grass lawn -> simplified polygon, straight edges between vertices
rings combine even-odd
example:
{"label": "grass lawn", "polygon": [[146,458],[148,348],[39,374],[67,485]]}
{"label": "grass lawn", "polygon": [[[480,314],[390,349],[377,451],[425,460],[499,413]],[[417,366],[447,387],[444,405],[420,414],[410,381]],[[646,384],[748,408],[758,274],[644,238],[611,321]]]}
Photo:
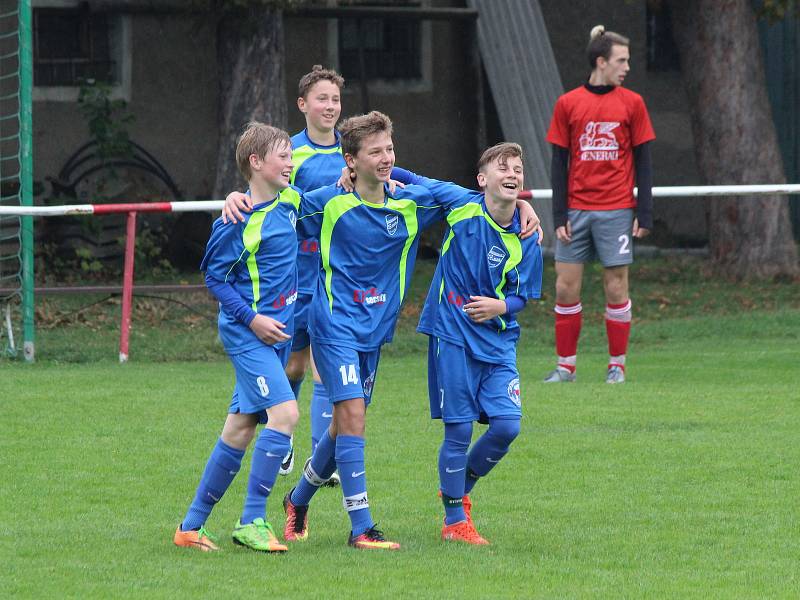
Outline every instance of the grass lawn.
{"label": "grass lawn", "polygon": [[[404,546],[400,553],[361,553],[346,547],[348,525],[339,490],[321,489],[310,510],[310,541],[292,546],[286,556],[259,555],[233,546],[229,534],[240,512],[249,460],[207,525],[221,537],[223,551],[212,556],[173,547],[170,537],[186,508],[224,417],[233,373],[213,340],[213,327],[200,315],[195,329],[172,314],[161,326],[141,315],[138,330],[152,333],[133,340],[131,364],[115,365],[114,326],[84,324],[40,330],[40,363],[0,362],[3,473],[0,488],[0,587],[4,597],[160,597],[387,598],[531,598],[592,597],[635,598],[795,598],[800,596],[800,441],[800,301],[796,283],[754,288],[697,279],[697,264],[641,263],[633,294],[636,316],[626,385],[604,385],[605,353],[598,288],[589,286],[584,301],[587,311],[576,385],[545,385],[538,382],[553,364],[551,298],[527,310],[519,355],[524,415],[522,432],[506,459],[473,491],[474,515],[479,531],[493,543],[489,548],[458,548],[439,542],[442,509],[437,499],[436,459],[442,425],[427,418],[425,339],[412,332],[415,304],[407,306],[397,341],[385,352],[368,421],[367,451],[370,500],[378,525]],[[268,518],[281,529],[280,499],[300,475],[298,466],[292,475],[280,479],[270,501]],[[308,452],[308,421],[303,418],[296,439],[300,465]],[[312,386],[305,384],[300,407],[307,407]],[[412,291],[418,299],[425,282]]]}

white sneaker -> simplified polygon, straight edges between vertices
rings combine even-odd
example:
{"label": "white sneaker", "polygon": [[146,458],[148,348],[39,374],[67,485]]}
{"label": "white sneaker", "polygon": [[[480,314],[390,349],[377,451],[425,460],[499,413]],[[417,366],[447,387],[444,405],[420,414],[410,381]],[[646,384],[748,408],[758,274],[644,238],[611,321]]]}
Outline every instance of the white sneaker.
{"label": "white sneaker", "polygon": [[569,370],[559,367],[552,371],[542,380],[546,383],[576,382],[576,374],[569,371]]}
{"label": "white sneaker", "polygon": [[288,452],[284,458],[281,465],[279,469],[279,475],[285,476],[291,473],[293,469],[294,465],[294,457],[293,436],[290,440],[290,448]]}
{"label": "white sneaker", "polygon": [[624,369],[617,365],[613,365],[608,368],[606,379],[606,383],[612,384],[625,383],[625,376]]}

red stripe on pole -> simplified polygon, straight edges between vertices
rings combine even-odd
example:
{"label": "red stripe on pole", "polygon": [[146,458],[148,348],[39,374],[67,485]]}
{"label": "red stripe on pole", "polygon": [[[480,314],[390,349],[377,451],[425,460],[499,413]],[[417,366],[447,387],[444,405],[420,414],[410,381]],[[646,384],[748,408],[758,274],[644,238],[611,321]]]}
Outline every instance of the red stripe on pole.
{"label": "red stripe on pole", "polygon": [[128,212],[125,252],[122,302],[122,313],[120,337],[120,347],[119,358],[120,362],[127,362],[129,351],[129,335],[131,318],[134,260],[135,255],[136,219],[137,212]]}
{"label": "red stripe on pole", "polygon": [[518,197],[519,199],[528,200],[532,200],[533,198],[533,194],[531,190],[523,190],[518,193]]}
{"label": "red stripe on pole", "polygon": [[172,212],[172,202],[154,202],[152,203],[132,203],[110,204],[97,204],[93,205],[93,210],[94,214],[130,213],[131,211],[142,212]]}

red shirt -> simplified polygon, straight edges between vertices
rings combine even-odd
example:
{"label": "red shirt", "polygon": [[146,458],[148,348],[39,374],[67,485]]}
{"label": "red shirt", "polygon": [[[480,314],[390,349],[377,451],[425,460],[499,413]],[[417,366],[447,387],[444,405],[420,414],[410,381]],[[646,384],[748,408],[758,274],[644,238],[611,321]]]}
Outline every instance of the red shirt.
{"label": "red shirt", "polygon": [[586,210],[610,210],[635,207],[633,147],[656,139],[644,101],[640,95],[620,86],[605,94],[595,94],[582,86],[563,95],[557,100],[547,137],[548,142],[568,149],[570,153],[567,208]]}

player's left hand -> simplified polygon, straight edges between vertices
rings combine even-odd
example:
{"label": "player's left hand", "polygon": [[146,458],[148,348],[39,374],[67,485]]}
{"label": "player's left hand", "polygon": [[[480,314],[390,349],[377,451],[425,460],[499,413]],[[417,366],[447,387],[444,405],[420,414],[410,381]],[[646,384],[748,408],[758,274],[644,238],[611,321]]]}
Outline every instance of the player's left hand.
{"label": "player's left hand", "polygon": [[632,228],[633,237],[640,239],[645,237],[649,234],[651,230],[646,228],[639,227],[638,223],[638,219],[635,218],[633,222],[633,230]]}
{"label": "player's left hand", "polygon": [[543,232],[539,218],[532,206],[526,200],[517,200],[516,204],[520,215],[520,219],[521,231],[519,235],[520,239],[526,239],[536,233],[539,235],[538,240],[540,246],[543,239]]}
{"label": "player's left hand", "polygon": [[480,296],[470,296],[470,302],[464,305],[463,309],[473,322],[480,323],[501,315],[506,313],[507,309],[505,301],[495,298]]}

